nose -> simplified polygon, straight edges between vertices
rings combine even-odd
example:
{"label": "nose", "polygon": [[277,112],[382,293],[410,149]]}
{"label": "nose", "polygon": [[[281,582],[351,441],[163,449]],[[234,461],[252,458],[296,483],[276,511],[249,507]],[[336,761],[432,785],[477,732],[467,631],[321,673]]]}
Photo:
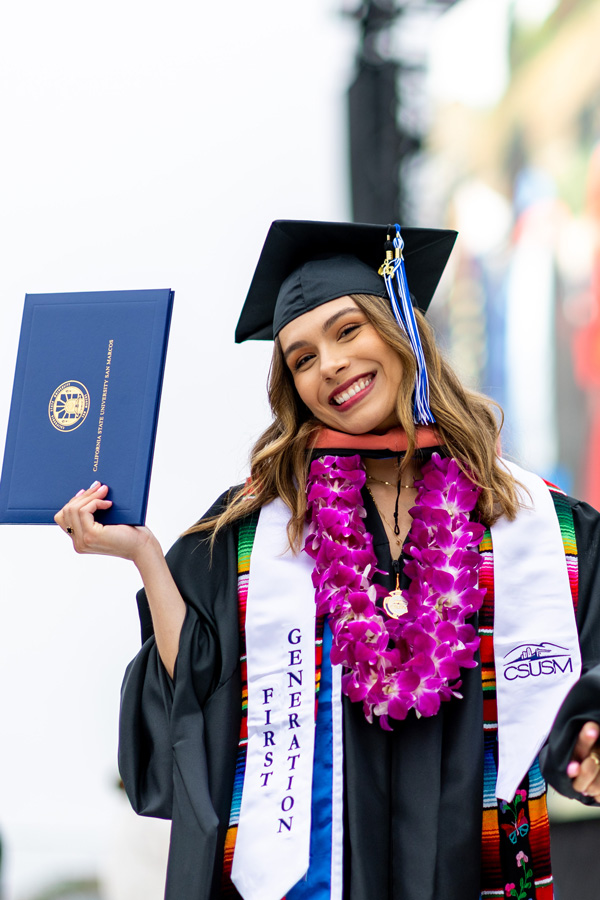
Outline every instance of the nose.
{"label": "nose", "polygon": [[324,380],[330,380],[335,378],[346,369],[349,363],[348,358],[342,347],[337,347],[326,352],[322,352],[320,361],[321,375]]}

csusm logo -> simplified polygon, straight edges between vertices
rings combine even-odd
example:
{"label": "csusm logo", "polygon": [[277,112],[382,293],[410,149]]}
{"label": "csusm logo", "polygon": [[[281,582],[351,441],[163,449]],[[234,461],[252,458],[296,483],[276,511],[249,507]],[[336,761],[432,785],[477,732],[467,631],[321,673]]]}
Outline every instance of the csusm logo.
{"label": "csusm logo", "polygon": [[88,413],[90,402],[90,396],[88,390],[81,382],[72,380],[59,385],[53,393],[49,403],[48,412],[50,421],[54,428],[63,432],[72,431],[82,424]]}
{"label": "csusm logo", "polygon": [[539,644],[522,644],[512,649],[504,658],[504,678],[509,681],[541,676],[559,676],[563,674],[573,672],[571,655],[568,649],[549,642],[543,642]]}

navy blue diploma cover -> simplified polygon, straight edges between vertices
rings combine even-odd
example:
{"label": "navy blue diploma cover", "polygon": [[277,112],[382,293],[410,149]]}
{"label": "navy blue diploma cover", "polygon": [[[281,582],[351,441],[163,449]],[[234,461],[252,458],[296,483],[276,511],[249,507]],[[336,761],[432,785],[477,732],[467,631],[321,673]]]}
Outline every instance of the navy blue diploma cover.
{"label": "navy blue diploma cover", "polygon": [[105,524],[144,524],[173,298],[172,290],[152,290],[26,295],[17,360],[0,489],[0,523],[53,524],[55,514],[80,488],[88,488],[95,479],[109,485],[112,508],[95,516]]}

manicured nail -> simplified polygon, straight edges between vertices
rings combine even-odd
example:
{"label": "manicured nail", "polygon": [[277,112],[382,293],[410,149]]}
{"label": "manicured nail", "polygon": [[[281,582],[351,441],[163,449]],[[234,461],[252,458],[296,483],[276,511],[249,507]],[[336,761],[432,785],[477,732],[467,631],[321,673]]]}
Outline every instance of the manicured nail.
{"label": "manicured nail", "polygon": [[88,489],[89,490],[93,489],[99,486],[100,484],[100,482],[98,481],[94,481],[90,486]]}
{"label": "manicured nail", "polygon": [[572,778],[578,774],[579,768],[578,763],[574,762],[570,762],[568,766],[566,771],[568,776]]}
{"label": "manicured nail", "polygon": [[594,738],[594,739],[598,737],[598,732],[597,728],[596,728],[591,727],[586,730],[586,736],[589,738]]}
{"label": "manicured nail", "polygon": [[76,494],[75,496],[77,497],[84,493],[84,489],[80,489]]}

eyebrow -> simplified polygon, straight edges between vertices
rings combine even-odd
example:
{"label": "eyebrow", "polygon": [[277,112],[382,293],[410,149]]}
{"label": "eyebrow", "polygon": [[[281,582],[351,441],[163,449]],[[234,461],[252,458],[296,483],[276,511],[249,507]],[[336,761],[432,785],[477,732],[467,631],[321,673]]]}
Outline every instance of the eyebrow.
{"label": "eyebrow", "polygon": [[[335,313],[323,323],[322,330],[323,333],[327,332],[336,322],[339,319],[345,315],[351,313],[360,312],[360,309],[355,306],[351,307],[345,308]],[[308,345],[309,342],[300,340],[292,343],[284,353],[284,359],[287,361],[289,355],[296,350]]]}

